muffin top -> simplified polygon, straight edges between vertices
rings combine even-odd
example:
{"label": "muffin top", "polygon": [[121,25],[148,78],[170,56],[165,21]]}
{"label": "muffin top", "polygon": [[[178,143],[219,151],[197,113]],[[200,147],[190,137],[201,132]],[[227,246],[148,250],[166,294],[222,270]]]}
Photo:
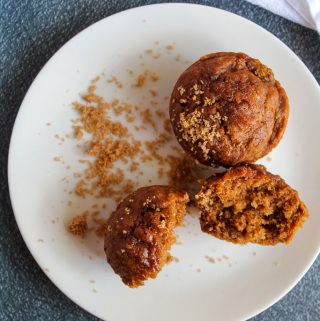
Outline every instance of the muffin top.
{"label": "muffin top", "polygon": [[141,188],[130,194],[120,202],[116,209],[109,218],[105,236],[105,251],[108,261],[116,273],[119,274],[125,284],[131,287],[136,287],[142,285],[147,278],[155,278],[163,265],[169,261],[171,257],[168,252],[175,239],[173,228],[180,224],[185,214],[185,206],[189,199],[187,193],[168,186],[150,186]]}
{"label": "muffin top", "polygon": [[182,73],[173,90],[170,102],[170,117],[173,129],[179,142],[184,149],[201,163],[211,166],[223,166],[227,167],[243,163],[253,162],[264,156],[274,147],[278,144],[284,132],[287,123],[289,107],[288,101],[285,91],[275,79],[272,71],[258,60],[250,57],[243,53],[219,52],[204,56]]}

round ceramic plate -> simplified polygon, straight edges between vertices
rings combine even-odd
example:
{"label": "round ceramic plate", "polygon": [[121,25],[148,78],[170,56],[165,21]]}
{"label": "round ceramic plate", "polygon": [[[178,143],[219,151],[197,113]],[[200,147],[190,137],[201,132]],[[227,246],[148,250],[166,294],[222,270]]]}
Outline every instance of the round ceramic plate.
{"label": "round ceramic plate", "polygon": [[[108,17],[82,31],[59,50],[44,67],[31,86],[21,106],[12,135],[9,157],[9,181],[12,204],[18,225],[26,243],[37,262],[56,286],[81,307],[102,319],[110,321],[181,320],[185,321],[242,320],[250,317],[269,307],[291,289],[309,268],[318,254],[320,242],[320,221],[318,217],[320,210],[320,150],[314,144],[320,140],[319,122],[320,116],[320,90],[314,78],[296,55],[274,36],[253,23],[233,14],[210,7],[186,4],[162,4],[136,8]],[[283,139],[271,154],[257,162],[267,166],[268,170],[281,176],[298,191],[310,210],[310,216],[291,244],[265,247],[255,245],[239,246],[218,240],[201,232],[196,215],[188,215],[185,226],[178,229],[179,243],[173,246],[171,253],[177,260],[164,267],[156,279],[147,281],[145,286],[135,289],[127,288],[114,273],[104,258],[102,241],[92,236],[82,240],[68,233],[66,226],[71,217],[90,208],[95,204],[107,203],[106,215],[113,209],[114,203],[109,199],[81,198],[72,193],[78,178],[73,173],[84,169],[79,159],[86,158],[77,141],[72,138],[72,119],[78,117],[70,105],[86,91],[92,79],[99,75],[98,90],[105,99],[124,99],[135,105],[149,107],[153,116],[155,107],[167,115],[168,97],[177,77],[190,63],[205,54],[218,51],[244,52],[270,66],[288,94],[291,108],[288,126]],[[146,162],[140,174],[127,173],[135,183],[135,187],[168,182],[166,178],[157,176],[156,163]],[[134,82],[140,73],[146,75],[156,73],[160,79],[154,82],[148,78],[143,87],[134,87]],[[147,124],[137,137],[142,140],[157,136],[157,132]],[[107,82],[113,74],[121,84],[115,81]],[[157,95],[151,98],[152,90],[157,90]],[[173,138],[169,144],[177,144]],[[163,154],[169,153],[165,147]]]}

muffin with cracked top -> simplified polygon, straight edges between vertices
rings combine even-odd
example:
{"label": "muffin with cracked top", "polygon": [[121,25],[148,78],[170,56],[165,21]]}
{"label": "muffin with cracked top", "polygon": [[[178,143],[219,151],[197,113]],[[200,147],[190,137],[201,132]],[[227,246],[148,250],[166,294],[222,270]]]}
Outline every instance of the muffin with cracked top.
{"label": "muffin with cracked top", "polygon": [[289,107],[287,95],[279,83],[274,77],[272,70],[264,65],[259,60],[254,59],[243,53],[223,52],[205,55],[182,73],[173,90],[170,102],[170,120],[177,139],[186,152],[190,154],[203,164],[211,166],[221,166],[228,167],[240,164],[253,162],[269,153],[279,142],[285,130],[288,118]]}

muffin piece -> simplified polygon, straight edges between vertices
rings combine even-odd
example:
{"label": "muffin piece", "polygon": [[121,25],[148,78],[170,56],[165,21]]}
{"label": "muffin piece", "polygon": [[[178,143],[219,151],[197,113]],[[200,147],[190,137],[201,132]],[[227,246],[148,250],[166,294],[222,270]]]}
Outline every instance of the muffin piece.
{"label": "muffin piece", "polygon": [[272,70],[265,66],[258,60],[250,57],[243,53],[220,52],[204,56],[182,73],[173,90],[170,102],[170,117],[173,129],[179,142],[186,152],[192,155],[200,162],[206,165],[213,166],[221,165],[227,167],[242,163],[253,162],[267,154],[278,144],[284,132],[287,123],[289,108],[288,99],[284,90],[279,82],[275,80]]}
{"label": "muffin piece", "polygon": [[258,165],[244,165],[232,169],[214,178],[210,178],[202,182],[202,188],[196,197],[201,213],[200,222],[202,231],[210,234],[220,239],[236,243],[244,244],[249,242],[256,243],[263,245],[274,245],[278,243],[289,243],[299,227],[301,227],[308,215],[308,211],[304,203],[300,200],[296,191],[286,184],[280,176],[274,175],[266,171],[265,167]]}
{"label": "muffin piece", "polygon": [[129,195],[121,201],[109,219],[105,237],[105,245],[104,247],[107,259],[115,272],[121,277],[123,282],[130,287],[137,287],[143,284],[146,279],[151,278],[155,278],[164,265],[172,258],[168,252],[171,246],[175,241],[174,228],[181,223],[185,214],[186,204],[189,199],[187,193],[168,186],[150,186],[141,188]]}

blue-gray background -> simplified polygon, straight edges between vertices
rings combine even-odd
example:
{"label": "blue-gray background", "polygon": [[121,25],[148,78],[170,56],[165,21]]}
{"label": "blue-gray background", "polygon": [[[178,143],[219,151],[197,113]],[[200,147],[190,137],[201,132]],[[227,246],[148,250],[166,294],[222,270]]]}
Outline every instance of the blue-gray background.
{"label": "blue-gray background", "polygon": [[[68,299],[50,282],[37,265],[23,242],[14,219],[9,197],[7,178],[7,157],[10,137],[16,114],[23,98],[29,86],[46,61],[67,41],[77,33],[98,20],[115,13],[129,8],[162,1],[95,1],[77,0],[53,1],[0,0],[0,197],[0,320],[80,320],[97,320]],[[264,27],[283,41],[301,58],[320,83],[320,39],[316,32],[300,26],[244,1],[216,0],[214,1],[191,1],[228,10],[245,17]],[[320,321],[320,257],[310,270],[294,289],[280,301],[266,311],[255,317],[250,321]]]}

